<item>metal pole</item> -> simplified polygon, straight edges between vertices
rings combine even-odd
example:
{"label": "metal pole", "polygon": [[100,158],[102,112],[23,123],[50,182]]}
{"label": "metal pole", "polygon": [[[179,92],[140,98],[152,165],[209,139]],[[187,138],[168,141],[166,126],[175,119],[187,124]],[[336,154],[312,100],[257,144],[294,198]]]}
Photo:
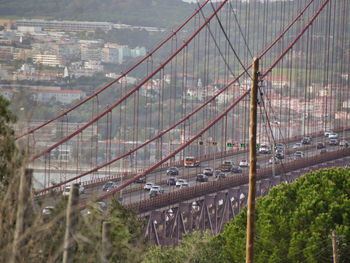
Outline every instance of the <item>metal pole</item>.
{"label": "metal pole", "polygon": [[72,253],[73,248],[76,223],[78,219],[78,215],[79,209],[78,210],[79,194],[79,189],[80,185],[78,184],[72,184],[71,186],[69,198],[68,203],[66,218],[66,227],[64,240],[63,263],[68,263],[73,262],[73,251]]}
{"label": "metal pole", "polygon": [[256,163],[257,159],[256,154],[256,141],[257,119],[257,106],[258,74],[259,60],[256,58],[254,58],[253,63],[253,70],[252,75],[253,77],[251,94],[250,117],[250,122],[249,133],[250,139],[249,143],[250,157],[249,185],[248,201],[247,222],[247,231],[246,254],[246,263],[254,263],[254,227],[255,205],[256,183]]}
{"label": "metal pole", "polygon": [[216,148],[217,142],[215,141],[216,142],[212,142],[212,144],[214,149],[213,153],[214,151],[214,156],[213,159],[214,157],[213,172],[215,176],[216,162],[215,164],[216,160]]}

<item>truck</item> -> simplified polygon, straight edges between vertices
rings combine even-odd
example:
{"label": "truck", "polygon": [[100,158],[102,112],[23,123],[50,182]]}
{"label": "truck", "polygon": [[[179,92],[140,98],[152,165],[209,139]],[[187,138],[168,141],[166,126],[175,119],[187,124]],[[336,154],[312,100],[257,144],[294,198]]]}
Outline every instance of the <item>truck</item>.
{"label": "truck", "polygon": [[230,172],[232,168],[232,162],[230,161],[224,161],[219,167],[219,169],[223,172]]}
{"label": "truck", "polygon": [[189,157],[185,157],[184,162],[184,167],[197,167],[201,164],[200,163],[197,159],[196,157],[190,156]]}

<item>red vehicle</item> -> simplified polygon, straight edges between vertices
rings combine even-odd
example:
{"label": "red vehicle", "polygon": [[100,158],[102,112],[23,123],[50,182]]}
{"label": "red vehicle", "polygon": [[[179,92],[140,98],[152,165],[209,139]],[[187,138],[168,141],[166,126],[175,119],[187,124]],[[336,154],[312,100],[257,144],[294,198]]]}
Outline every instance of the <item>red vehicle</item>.
{"label": "red vehicle", "polygon": [[185,167],[196,167],[200,165],[199,161],[194,157],[185,157],[184,164]]}

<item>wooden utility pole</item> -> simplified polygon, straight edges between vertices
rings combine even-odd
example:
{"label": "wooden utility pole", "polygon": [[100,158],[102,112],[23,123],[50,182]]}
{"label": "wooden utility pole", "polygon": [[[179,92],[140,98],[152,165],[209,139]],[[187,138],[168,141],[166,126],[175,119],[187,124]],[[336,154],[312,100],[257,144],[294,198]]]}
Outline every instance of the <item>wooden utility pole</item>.
{"label": "wooden utility pole", "polygon": [[249,143],[250,159],[249,182],[248,204],[247,219],[247,230],[246,253],[246,263],[254,263],[254,229],[255,207],[256,183],[256,163],[257,159],[256,154],[256,141],[257,119],[257,102],[258,80],[258,74],[259,60],[256,58],[253,59],[252,86],[251,93],[250,116],[250,121],[249,134],[250,138]]}
{"label": "wooden utility pole", "polygon": [[71,186],[66,216],[66,225],[64,241],[63,262],[64,263],[68,263],[73,262],[73,255],[72,251],[74,246],[74,241],[75,229],[76,223],[78,219],[78,215],[79,189],[80,185],[78,184],[72,184]]}
{"label": "wooden utility pole", "polygon": [[11,257],[9,262],[13,263],[18,261],[16,259],[17,257],[18,251],[21,246],[21,235],[23,234],[25,226],[25,213],[28,208],[27,206],[31,190],[32,177],[33,171],[32,169],[26,169],[24,173],[22,172],[20,176],[20,183],[19,188],[17,208],[16,223],[13,243],[11,253]]}
{"label": "wooden utility pole", "polygon": [[336,230],[332,231],[332,237],[331,235],[332,240],[333,256],[333,263],[338,263],[338,249],[336,237],[336,231],[334,231]]}
{"label": "wooden utility pole", "polygon": [[103,222],[102,231],[102,249],[101,262],[104,263],[108,263],[110,259],[111,255],[111,249],[110,226],[110,222]]}

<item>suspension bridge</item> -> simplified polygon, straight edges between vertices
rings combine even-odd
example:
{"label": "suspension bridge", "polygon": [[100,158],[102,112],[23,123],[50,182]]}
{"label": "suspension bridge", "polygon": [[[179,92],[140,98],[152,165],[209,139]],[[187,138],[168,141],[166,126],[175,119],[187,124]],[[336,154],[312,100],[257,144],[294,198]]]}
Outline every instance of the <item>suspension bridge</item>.
{"label": "suspension bridge", "polygon": [[[38,196],[44,196],[51,191],[61,192],[70,183],[80,183],[86,186],[88,195],[97,195],[100,201],[117,194],[124,205],[136,207],[139,213],[149,217],[147,235],[159,244],[192,228],[209,227],[213,233],[220,232],[223,222],[234,216],[244,202],[244,186],[248,181],[247,168],[242,168],[242,174],[228,174],[227,178],[216,180],[214,176],[209,176],[209,182],[198,182],[195,177],[207,167],[217,170],[223,162],[228,161],[238,165],[240,161],[249,159],[248,146],[249,108],[251,80],[251,64],[254,56],[260,60],[257,138],[257,147],[268,145],[273,153],[259,155],[260,195],[266,194],[268,188],[282,181],[290,182],[305,171],[331,165],[348,165],[350,152],[345,140],[349,137],[350,97],[349,73],[350,69],[350,25],[349,21],[350,3],[346,0],[245,1],[228,1],[214,2],[207,0],[201,2],[191,16],[143,58],[113,81],[102,87],[96,87],[92,95],[48,121],[33,125],[17,137],[19,144],[26,146],[28,157],[28,166],[34,169],[35,184]],[[169,167],[178,167],[177,177],[189,181],[189,187],[185,189],[165,183],[172,175],[166,172]],[[142,178],[164,188],[164,194],[152,198],[143,188],[145,184],[134,184]],[[283,144],[284,157],[275,161],[274,148],[275,144]],[[116,187],[107,192],[101,190],[102,184],[110,180],[117,181]],[[183,219],[190,209],[197,213],[198,223],[192,225],[193,216],[189,219]],[[185,167],[184,162],[189,156],[200,166]],[[332,143],[325,132],[337,135],[337,142],[344,147]],[[162,225],[163,239],[158,236],[160,221]],[[137,79],[137,83],[129,83],[130,76]],[[303,144],[298,145],[304,138],[312,138]],[[296,156],[296,151],[302,151],[302,156]],[[210,217],[215,213],[215,224]],[[169,206],[175,207],[170,214]],[[83,117],[76,122],[77,116]],[[165,212],[158,212],[162,207]]]}

